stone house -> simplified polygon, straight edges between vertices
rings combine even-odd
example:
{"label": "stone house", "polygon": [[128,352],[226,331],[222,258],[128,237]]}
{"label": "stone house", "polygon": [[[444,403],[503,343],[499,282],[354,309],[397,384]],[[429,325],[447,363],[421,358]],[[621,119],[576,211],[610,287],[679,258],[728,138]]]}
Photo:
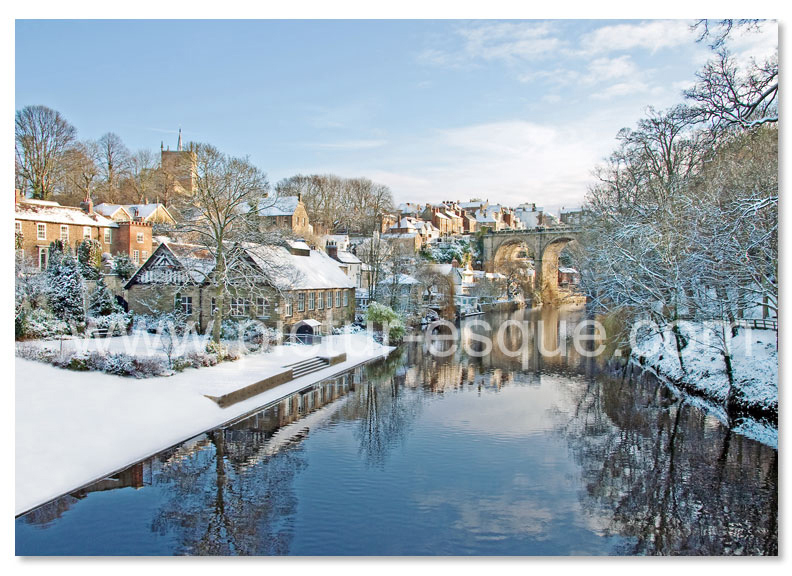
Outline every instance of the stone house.
{"label": "stone house", "polygon": [[259,203],[258,214],[261,218],[263,227],[281,228],[291,230],[295,235],[313,234],[313,228],[310,223],[308,214],[299,194],[298,196],[280,196],[276,198],[262,198]]}
{"label": "stone house", "polygon": [[[223,319],[256,320],[283,331],[316,334],[350,322],[354,319],[355,285],[338,267],[336,262],[323,252],[310,249],[304,242],[293,242],[286,246],[265,246],[254,244],[233,245],[228,254],[230,285],[224,299]],[[138,314],[166,313],[174,310],[177,302],[202,333],[209,329],[217,307],[216,292],[212,285],[215,257],[203,246],[175,243],[163,243],[125,285],[129,309]]]}

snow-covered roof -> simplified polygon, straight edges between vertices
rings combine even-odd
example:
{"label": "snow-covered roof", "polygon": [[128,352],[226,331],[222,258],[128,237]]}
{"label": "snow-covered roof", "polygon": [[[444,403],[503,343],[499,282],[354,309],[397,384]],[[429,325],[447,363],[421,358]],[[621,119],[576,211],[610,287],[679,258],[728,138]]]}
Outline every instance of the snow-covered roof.
{"label": "snow-covered roof", "polygon": [[351,264],[360,264],[361,260],[354,254],[347,251],[343,251],[339,250],[337,253],[337,260],[342,263]]}
{"label": "snow-covered roof", "polygon": [[293,215],[299,204],[299,198],[296,196],[283,196],[275,199],[269,198],[262,198],[259,202],[258,214],[262,216],[289,216]]}
{"label": "snow-covered roof", "polygon": [[125,214],[127,218],[132,218],[131,214],[127,211],[125,207],[119,204],[114,204],[102,203],[94,206],[94,211],[99,213],[111,219],[115,216],[117,212],[121,211]]}
{"label": "snow-covered roof", "polygon": [[469,202],[463,202],[459,204],[460,207],[466,209],[474,208],[478,208],[483,206],[487,204],[487,202],[485,201],[471,201]]}
{"label": "snow-covered roof", "polygon": [[243,248],[253,259],[274,286],[282,290],[354,288],[355,284],[339,267],[337,262],[323,252],[316,250],[310,250],[309,256],[295,256],[286,247],[278,246],[268,246],[253,244],[243,244]]}
{"label": "snow-covered roof", "polygon": [[568,267],[559,267],[559,272],[562,273],[571,274],[575,274],[579,272],[576,269]]}
{"label": "snow-covered roof", "polygon": [[124,205],[124,207],[131,216],[135,218],[139,218],[146,220],[152,216],[161,208],[166,213],[168,218],[172,220],[173,219],[171,215],[163,205],[159,203],[149,203],[147,204],[140,204]]}
{"label": "snow-covered roof", "polygon": [[288,241],[289,246],[293,249],[308,251],[312,250],[310,247],[302,238],[297,240],[292,240]]}
{"label": "snow-covered roof", "polygon": [[402,203],[397,206],[397,211],[400,211],[405,214],[418,214],[418,207],[412,206],[406,203]]}
{"label": "snow-covered roof", "polygon": [[439,211],[434,213],[435,216],[442,219],[449,219],[449,217],[444,213]]}
{"label": "snow-covered roof", "polygon": [[108,227],[118,228],[118,224],[100,214],[88,214],[78,207],[62,206],[56,202],[42,201],[16,203],[15,219],[20,220],[48,223]]}
{"label": "snow-covered roof", "polygon": [[386,240],[393,239],[415,239],[417,235],[417,232],[406,232],[404,233],[389,233],[383,234],[379,237]]}
{"label": "snow-covered roof", "polygon": [[205,281],[207,277],[215,268],[216,260],[214,256],[208,249],[203,246],[191,244],[179,243],[165,243],[160,246],[164,246],[171,251],[195,282],[201,283]]}

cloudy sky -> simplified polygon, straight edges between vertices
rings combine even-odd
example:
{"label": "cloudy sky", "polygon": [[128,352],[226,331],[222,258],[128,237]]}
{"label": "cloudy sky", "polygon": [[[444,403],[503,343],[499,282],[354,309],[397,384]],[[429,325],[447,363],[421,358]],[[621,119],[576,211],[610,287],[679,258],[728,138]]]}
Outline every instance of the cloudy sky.
{"label": "cloudy sky", "polygon": [[[344,176],[364,176],[390,186],[397,201],[427,201],[479,197],[514,205],[528,200],[552,209],[580,205],[594,168],[614,147],[617,130],[634,125],[649,105],[661,109],[682,101],[681,91],[695,80],[695,73],[711,54],[684,20],[611,21],[597,20],[509,21],[16,21],[15,105],[43,104],[60,111],[77,127],[79,138],[94,139],[111,130],[120,135],[130,149],[158,149],[161,141],[174,148],[179,126],[187,140],[209,142],[232,155],[247,155],[275,181],[297,173],[334,173]],[[735,36],[731,49],[743,57],[766,55],[777,47],[777,26],[767,23],[761,32]]]}

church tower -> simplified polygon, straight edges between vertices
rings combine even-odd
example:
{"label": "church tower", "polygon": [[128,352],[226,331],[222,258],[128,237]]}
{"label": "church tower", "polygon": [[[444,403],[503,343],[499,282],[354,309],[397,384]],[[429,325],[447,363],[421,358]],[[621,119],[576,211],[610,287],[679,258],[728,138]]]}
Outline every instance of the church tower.
{"label": "church tower", "polygon": [[161,167],[165,177],[165,193],[166,203],[168,198],[173,194],[189,194],[193,192],[194,186],[194,169],[196,161],[194,150],[185,150],[183,146],[181,128],[179,128],[177,148],[174,152],[164,148],[164,142],[161,146]]}

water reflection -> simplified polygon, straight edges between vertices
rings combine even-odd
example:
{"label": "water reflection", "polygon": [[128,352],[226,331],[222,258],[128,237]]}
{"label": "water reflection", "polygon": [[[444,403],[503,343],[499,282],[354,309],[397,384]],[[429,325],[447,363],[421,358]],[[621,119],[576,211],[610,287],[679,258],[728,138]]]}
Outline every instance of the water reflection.
{"label": "water reflection", "polygon": [[[596,364],[576,351],[569,341],[580,314],[548,309],[486,316],[490,332],[507,322],[502,338],[487,354],[468,354],[483,344],[476,336],[489,331],[482,323],[463,322],[460,341],[431,344],[454,352],[443,357],[426,353],[427,341],[406,345],[387,359],[305,389],[229,427],[204,434],[91,487],[59,499],[17,519],[17,554],[604,554],[777,554],[777,451],[733,433],[700,410],[677,399],[655,382],[598,377]],[[550,358],[538,350],[563,350]]]}

